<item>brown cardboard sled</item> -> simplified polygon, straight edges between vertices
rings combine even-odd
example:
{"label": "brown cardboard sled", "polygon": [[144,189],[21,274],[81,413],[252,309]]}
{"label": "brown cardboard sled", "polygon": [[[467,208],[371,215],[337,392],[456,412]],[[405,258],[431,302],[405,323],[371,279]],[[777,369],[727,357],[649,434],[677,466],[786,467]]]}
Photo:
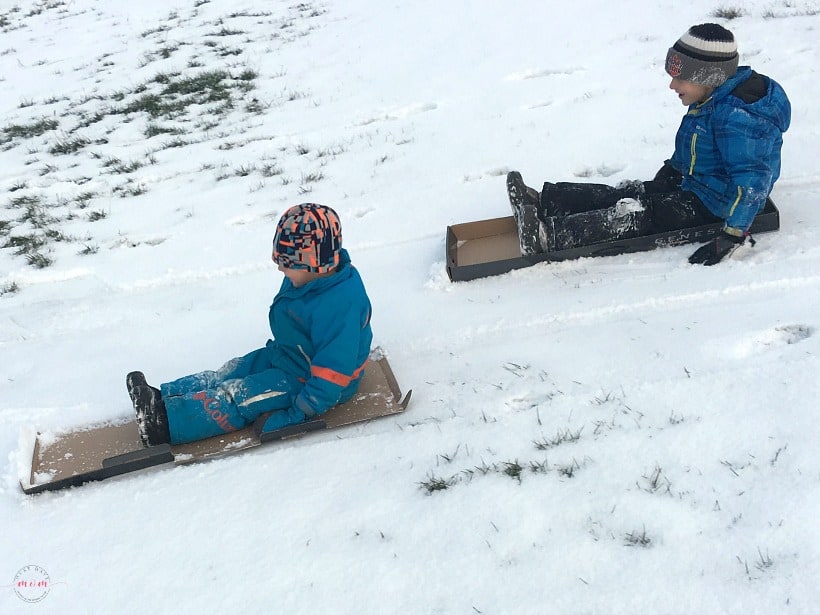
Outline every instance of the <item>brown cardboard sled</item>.
{"label": "brown cardboard sled", "polygon": [[[722,223],[717,223],[651,235],[605,242],[563,250],[529,255],[523,255],[520,251],[516,223],[512,216],[464,223],[448,226],[446,240],[447,272],[451,281],[466,281],[484,277],[503,274],[516,269],[528,267],[540,262],[569,260],[584,257],[607,256],[649,250],[659,247],[709,241],[721,231]],[[769,198],[764,208],[756,217],[749,231],[753,234],[779,230],[779,211]]]}
{"label": "brown cardboard sled", "polygon": [[269,432],[261,432],[262,417],[254,424],[238,431],[186,444],[143,447],[140,442],[135,421],[101,424],[62,434],[54,438],[38,434],[34,447],[29,481],[21,481],[21,488],[27,494],[58,490],[170,463],[177,465],[193,463],[250,449],[271,442],[317,430],[330,429],[399,413],[407,407],[412,391],[403,397],[387,359],[377,348],[371,355],[357,393],[352,399],[329,410],[319,419]]}

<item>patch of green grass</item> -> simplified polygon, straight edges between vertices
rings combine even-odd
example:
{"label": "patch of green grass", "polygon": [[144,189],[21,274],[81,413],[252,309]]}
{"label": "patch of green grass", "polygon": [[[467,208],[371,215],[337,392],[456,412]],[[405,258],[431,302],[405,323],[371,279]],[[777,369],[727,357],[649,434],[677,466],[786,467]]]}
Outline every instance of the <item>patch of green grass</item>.
{"label": "patch of green grass", "polygon": [[145,165],[139,161],[122,162],[120,159],[113,159],[114,161],[109,164],[106,164],[112,173],[123,174],[131,173],[139,169]]}
{"label": "patch of green grass", "polygon": [[90,201],[97,196],[95,192],[91,191],[84,191],[77,195],[74,200],[77,205],[81,210],[87,208]]}
{"label": "patch of green grass", "polygon": [[62,154],[71,154],[76,152],[92,142],[88,139],[81,136],[67,136],[64,138],[59,140],[49,149],[49,153],[57,155]]}
{"label": "patch of green grass", "polygon": [[235,12],[228,15],[229,18],[246,17],[267,17],[271,16],[272,12],[256,12],[242,11],[240,12]]}
{"label": "patch of green grass", "polygon": [[232,48],[224,46],[220,46],[216,48],[217,55],[221,57],[235,56],[239,56],[243,53],[243,49],[236,47]]}
{"label": "patch of green grass", "polygon": [[46,229],[51,227],[58,220],[47,213],[46,208],[38,204],[30,204],[25,206],[25,211],[20,220],[21,223],[30,223],[33,228],[40,229]]}
{"label": "patch of green grass", "polygon": [[42,135],[44,133],[58,128],[59,124],[57,120],[49,118],[42,118],[29,124],[14,124],[7,126],[2,129],[3,139],[10,140],[16,138],[30,138]]}
{"label": "patch of green grass", "polygon": [[647,536],[645,527],[639,532],[635,531],[625,534],[624,539],[624,543],[626,546],[649,547],[652,541],[650,537]]}
{"label": "patch of green grass", "polygon": [[305,185],[320,181],[324,178],[324,174],[320,171],[310,172],[306,174],[302,173],[300,184]]}
{"label": "patch of green grass", "polygon": [[185,131],[177,127],[163,126],[153,122],[149,122],[144,132],[144,135],[149,138],[155,136],[163,134],[179,135],[184,133]]}
{"label": "patch of green grass", "polygon": [[316,154],[316,158],[329,157],[334,157],[339,155],[347,151],[346,147],[342,145],[338,145],[319,149]]}
{"label": "patch of green grass", "polygon": [[523,468],[516,459],[515,461],[511,462],[504,462],[502,471],[505,475],[515,479],[520,483],[521,481],[521,475]]}
{"label": "patch of green grass", "polygon": [[154,34],[162,33],[171,30],[171,26],[166,24],[163,24],[151,29],[143,31],[141,34],[141,37],[146,38]]}
{"label": "patch of green grass", "polygon": [[261,101],[260,102],[257,98],[253,98],[245,105],[245,109],[248,113],[257,114],[257,115],[261,114],[270,107],[270,103],[265,103]]}
{"label": "patch of green grass", "polygon": [[46,244],[45,238],[38,234],[29,234],[27,235],[19,235],[8,237],[2,248],[14,249],[14,254],[18,256],[35,252]]}
{"label": "patch of green grass", "polygon": [[306,92],[304,92],[295,90],[291,90],[284,94],[285,98],[289,101],[293,101],[306,98],[310,95]]}
{"label": "patch of green grass", "polygon": [[61,0],[43,0],[39,2],[35,2],[33,6],[26,15],[26,17],[36,16],[47,10],[64,7],[66,3]]}
{"label": "patch of green grass", "polygon": [[454,477],[446,478],[437,477],[432,474],[430,474],[426,480],[419,483],[420,487],[425,490],[427,495],[431,495],[436,492],[445,490],[451,487],[457,482]]}
{"label": "patch of green grass", "polygon": [[546,450],[560,445],[564,443],[568,443],[577,442],[580,438],[583,427],[574,432],[573,432],[568,429],[563,431],[559,430],[552,438],[546,438],[546,437],[533,441],[533,443],[538,450]]}
{"label": "patch of green grass", "polygon": [[223,92],[229,88],[224,82],[231,78],[230,72],[222,70],[214,70],[212,71],[206,71],[192,77],[181,79],[177,81],[169,81],[162,93],[164,95],[197,95],[204,96],[206,101],[216,100],[224,98]]}
{"label": "patch of green grass", "polygon": [[41,253],[37,252],[33,252],[26,255],[26,259],[29,265],[33,267],[38,269],[42,269],[50,266],[55,262],[51,258]]}
{"label": "patch of green grass", "polygon": [[129,181],[128,183],[115,187],[112,191],[122,198],[125,198],[133,196],[138,196],[144,194],[148,191],[147,187],[143,184],[135,184]]}
{"label": "patch of green grass", "polygon": [[11,198],[8,204],[8,208],[20,208],[38,205],[41,203],[41,199],[39,197],[30,195],[22,195],[22,196]]}
{"label": "patch of green grass", "polygon": [[263,177],[271,177],[280,175],[283,173],[283,169],[274,163],[268,163],[262,166],[260,171]]}
{"label": "patch of green grass", "polygon": [[7,282],[0,286],[0,296],[2,296],[17,293],[19,290],[19,286],[16,282],[12,281],[13,282]]}
{"label": "patch of green grass", "polygon": [[234,176],[245,177],[251,174],[256,168],[254,165],[251,164],[247,165],[242,165],[238,168],[234,170]]}
{"label": "patch of green grass", "polygon": [[244,34],[245,32],[241,30],[236,30],[228,28],[224,26],[218,31],[209,33],[208,36],[231,36]]}
{"label": "patch of green grass", "polygon": [[168,141],[163,144],[163,149],[169,149],[181,147],[184,147],[194,142],[178,137],[169,141]]}
{"label": "patch of green grass", "polygon": [[143,112],[154,118],[176,118],[193,105],[221,104],[215,110],[227,108],[225,104],[231,102],[231,90],[237,87],[230,72],[225,70],[202,71],[192,77],[182,77],[177,74],[159,73],[152,81],[164,87],[158,92],[144,91],[142,95],[117,110],[124,114]]}
{"label": "patch of green grass", "polygon": [[721,19],[732,20],[743,16],[746,12],[740,7],[720,7],[716,9],[711,13],[712,17]]}

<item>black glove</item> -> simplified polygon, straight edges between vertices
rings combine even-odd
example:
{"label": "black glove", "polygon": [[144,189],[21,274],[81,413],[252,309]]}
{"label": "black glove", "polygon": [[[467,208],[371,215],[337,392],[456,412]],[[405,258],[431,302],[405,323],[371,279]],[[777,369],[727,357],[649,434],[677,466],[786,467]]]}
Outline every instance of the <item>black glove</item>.
{"label": "black glove", "polygon": [[721,232],[718,236],[699,248],[689,257],[688,262],[691,264],[701,264],[707,266],[711,266],[716,264],[729,255],[736,249],[745,242],[746,236],[744,235],[739,236],[731,235],[725,232]]}
{"label": "black glove", "polygon": [[681,171],[676,170],[667,160],[662,167],[658,170],[652,181],[670,183],[679,185],[682,178]]}
{"label": "black glove", "polygon": [[644,182],[645,193],[659,193],[679,191],[681,188],[682,174],[673,167],[667,162],[660,168],[651,181]]}

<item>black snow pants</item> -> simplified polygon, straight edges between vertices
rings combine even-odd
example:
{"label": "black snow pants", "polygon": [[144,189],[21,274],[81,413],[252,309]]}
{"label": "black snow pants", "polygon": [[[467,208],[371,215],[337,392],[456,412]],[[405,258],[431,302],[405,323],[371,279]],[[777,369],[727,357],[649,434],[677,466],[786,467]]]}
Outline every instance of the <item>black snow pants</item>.
{"label": "black snow pants", "polygon": [[680,190],[681,175],[667,164],[660,169],[652,181],[625,181],[617,187],[601,184],[575,183],[565,182],[544,184],[540,196],[539,216],[544,224],[548,246],[542,246],[550,251],[561,250],[608,241],[636,237],[708,224],[720,220],[711,213],[694,193]]}

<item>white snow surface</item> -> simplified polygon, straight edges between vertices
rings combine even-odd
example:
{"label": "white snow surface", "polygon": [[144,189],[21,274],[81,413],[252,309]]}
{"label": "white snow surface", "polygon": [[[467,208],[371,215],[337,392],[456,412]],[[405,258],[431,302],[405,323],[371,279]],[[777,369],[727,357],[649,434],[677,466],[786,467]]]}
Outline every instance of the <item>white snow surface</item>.
{"label": "white snow surface", "polygon": [[[64,235],[39,250],[54,263],[38,270],[11,246],[0,252],[0,613],[411,613],[415,614],[816,613],[820,595],[818,367],[820,312],[820,195],[817,43],[820,3],[749,0],[736,20],[717,17],[715,0],[604,3],[327,0],[323,2],[42,0],[0,4],[0,138],[12,128],[54,119],[58,126],[34,136],[0,140],[0,220],[9,224],[0,241],[37,230],[19,223],[30,204]],[[269,257],[275,222],[287,206],[307,201],[329,204],[341,214],[345,245],[366,283],[374,308],[373,329],[411,403],[403,415],[289,441],[213,462],[142,473],[54,493],[26,497],[19,488],[35,430],[49,434],[131,415],[124,374],[141,368],[153,384],[208,368],[263,345],[268,336],[267,309],[282,279]],[[756,247],[714,268],[687,265],[693,246],[538,266],[466,283],[450,283],[445,271],[446,225],[508,215],[504,175],[514,168],[535,188],[544,180],[610,182],[650,177],[670,154],[683,110],[662,67],[667,49],[691,24],[717,20],[735,31],[743,63],[779,80],[791,98],[794,122],[785,137],[782,176],[772,195],[781,212],[781,231],[757,236]],[[110,111],[168,82],[218,70],[255,75],[226,112],[205,101],[168,118]],[[26,603],[13,591],[15,574],[30,564],[48,572],[50,592],[37,603]],[[71,154],[57,151],[81,137],[88,142]]]}

